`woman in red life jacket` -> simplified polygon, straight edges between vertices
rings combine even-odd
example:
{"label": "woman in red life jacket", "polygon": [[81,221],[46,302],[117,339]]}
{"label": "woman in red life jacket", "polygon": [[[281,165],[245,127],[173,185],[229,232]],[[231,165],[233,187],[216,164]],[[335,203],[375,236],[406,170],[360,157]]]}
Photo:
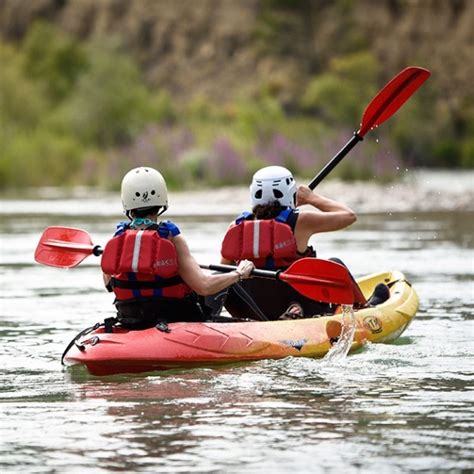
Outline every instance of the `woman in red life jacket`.
{"label": "woman in red life jacket", "polygon": [[141,329],[154,326],[161,321],[205,321],[207,317],[198,301],[197,295],[209,295],[214,294],[241,280],[248,278],[255,265],[247,260],[240,262],[236,271],[224,274],[208,274],[203,272],[191,254],[187,244],[176,225],[170,221],[158,222],[158,218],[168,207],[167,190],[164,178],[157,170],[146,167],[139,167],[128,172],[123,179],[121,189],[123,209],[130,221],[118,223],[116,233],[104,249],[101,263],[106,287],[115,293],[116,298],[117,318],[122,325],[131,329]]}
{"label": "woman in red life jacket", "polygon": [[[231,264],[247,259],[253,261],[258,268],[277,269],[287,268],[291,263],[302,257],[315,257],[316,253],[308,244],[310,239],[314,234],[342,229],[354,223],[357,219],[354,211],[344,204],[322,196],[312,191],[306,186],[297,186],[290,171],[280,166],[268,166],[256,172],[250,186],[252,213],[245,212],[229,227],[222,244],[222,263]],[[331,307],[304,297],[282,282],[259,279],[245,281],[242,286],[269,319],[309,316],[333,311]],[[229,291],[225,306],[234,317],[240,317],[252,310],[235,291]],[[354,291],[359,304],[365,304],[365,299],[354,282]],[[311,206],[307,209],[301,210],[296,208],[304,205]]]}

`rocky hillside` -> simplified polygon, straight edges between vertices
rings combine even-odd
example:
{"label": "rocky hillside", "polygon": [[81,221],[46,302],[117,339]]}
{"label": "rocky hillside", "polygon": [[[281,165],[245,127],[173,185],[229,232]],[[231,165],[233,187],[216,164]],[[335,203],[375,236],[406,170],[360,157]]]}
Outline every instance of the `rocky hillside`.
{"label": "rocky hillside", "polygon": [[217,186],[246,183],[255,170],[267,164],[282,164],[305,176],[324,164],[342,146],[357,124],[366,105],[384,83],[409,64],[423,66],[433,74],[388,126],[374,132],[335,173],[344,179],[395,179],[415,167],[474,168],[474,96],[472,88],[474,73],[474,0],[0,0],[0,179],[0,190],[29,186],[117,186],[125,170],[143,161],[160,168],[172,185],[179,187],[198,185]]}
{"label": "rocky hillside", "polygon": [[52,22],[62,30],[81,39],[117,35],[121,37],[125,47],[142,65],[149,83],[163,87],[177,98],[200,94],[223,100],[236,94],[249,94],[265,84],[290,105],[308,80],[325,69],[334,57],[365,49],[374,54],[383,65],[383,81],[405,66],[416,63],[433,71],[433,80],[441,91],[448,107],[457,107],[472,94],[474,31],[474,1],[464,0],[325,0],[109,0],[1,0],[0,5],[0,34],[7,40],[20,41],[35,20],[42,19]]}

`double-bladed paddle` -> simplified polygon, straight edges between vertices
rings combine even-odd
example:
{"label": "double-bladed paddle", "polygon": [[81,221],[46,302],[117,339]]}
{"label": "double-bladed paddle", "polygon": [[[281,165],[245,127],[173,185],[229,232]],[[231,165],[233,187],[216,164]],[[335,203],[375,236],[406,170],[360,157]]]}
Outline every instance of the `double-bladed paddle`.
{"label": "double-bladed paddle", "polygon": [[377,127],[393,115],[429,77],[431,73],[426,69],[418,67],[407,67],[398,74],[382,88],[365,109],[359,130],[355,132],[353,136],[313,179],[308,186],[310,189],[314,189],[337,165],[349,152],[358,142],[362,141],[367,132]]}
{"label": "double-bladed paddle", "polygon": [[[352,304],[354,300],[352,288],[352,281],[346,268],[335,262],[312,258],[304,258],[295,262],[284,271],[272,271],[256,269],[251,273],[253,277],[279,280],[288,284],[301,294],[307,297],[318,301],[341,304]],[[48,228],[43,232],[35,252],[35,259],[38,263],[61,268],[74,268],[90,255],[100,256],[103,252],[100,246],[94,245],[88,232],[75,228],[54,226]],[[199,265],[203,268],[221,272],[227,272],[234,271],[237,267],[228,265]]]}

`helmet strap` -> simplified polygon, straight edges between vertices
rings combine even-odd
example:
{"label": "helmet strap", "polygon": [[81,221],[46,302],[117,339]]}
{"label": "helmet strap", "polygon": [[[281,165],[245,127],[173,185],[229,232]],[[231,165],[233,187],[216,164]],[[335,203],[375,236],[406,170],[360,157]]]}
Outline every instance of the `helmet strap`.
{"label": "helmet strap", "polygon": [[[133,210],[126,210],[124,212],[128,219],[133,222],[137,220],[137,217],[133,217],[132,214]],[[156,212],[157,217],[164,213],[167,210],[168,206],[157,206],[157,214]]]}
{"label": "helmet strap", "polygon": [[157,216],[159,216],[164,213],[167,209],[168,206],[160,206],[160,208],[157,214]]}

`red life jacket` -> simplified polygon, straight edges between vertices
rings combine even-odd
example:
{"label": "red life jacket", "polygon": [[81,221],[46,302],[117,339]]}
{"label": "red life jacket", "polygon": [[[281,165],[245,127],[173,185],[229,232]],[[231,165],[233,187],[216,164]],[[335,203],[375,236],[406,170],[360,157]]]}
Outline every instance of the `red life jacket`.
{"label": "red life jacket", "polygon": [[301,257],[297,251],[297,246],[292,228],[287,222],[293,212],[289,208],[274,219],[262,220],[246,220],[253,217],[250,213],[243,213],[228,230],[222,242],[221,255],[228,260],[239,261],[246,259],[251,261],[259,268],[278,268],[287,267]]}
{"label": "red life jacket", "polygon": [[156,230],[127,230],[108,241],[102,256],[101,267],[103,272],[112,275],[111,286],[118,300],[125,300],[144,297],[158,297],[183,298],[193,291],[179,278],[177,255],[175,245],[169,240],[160,236]]}

